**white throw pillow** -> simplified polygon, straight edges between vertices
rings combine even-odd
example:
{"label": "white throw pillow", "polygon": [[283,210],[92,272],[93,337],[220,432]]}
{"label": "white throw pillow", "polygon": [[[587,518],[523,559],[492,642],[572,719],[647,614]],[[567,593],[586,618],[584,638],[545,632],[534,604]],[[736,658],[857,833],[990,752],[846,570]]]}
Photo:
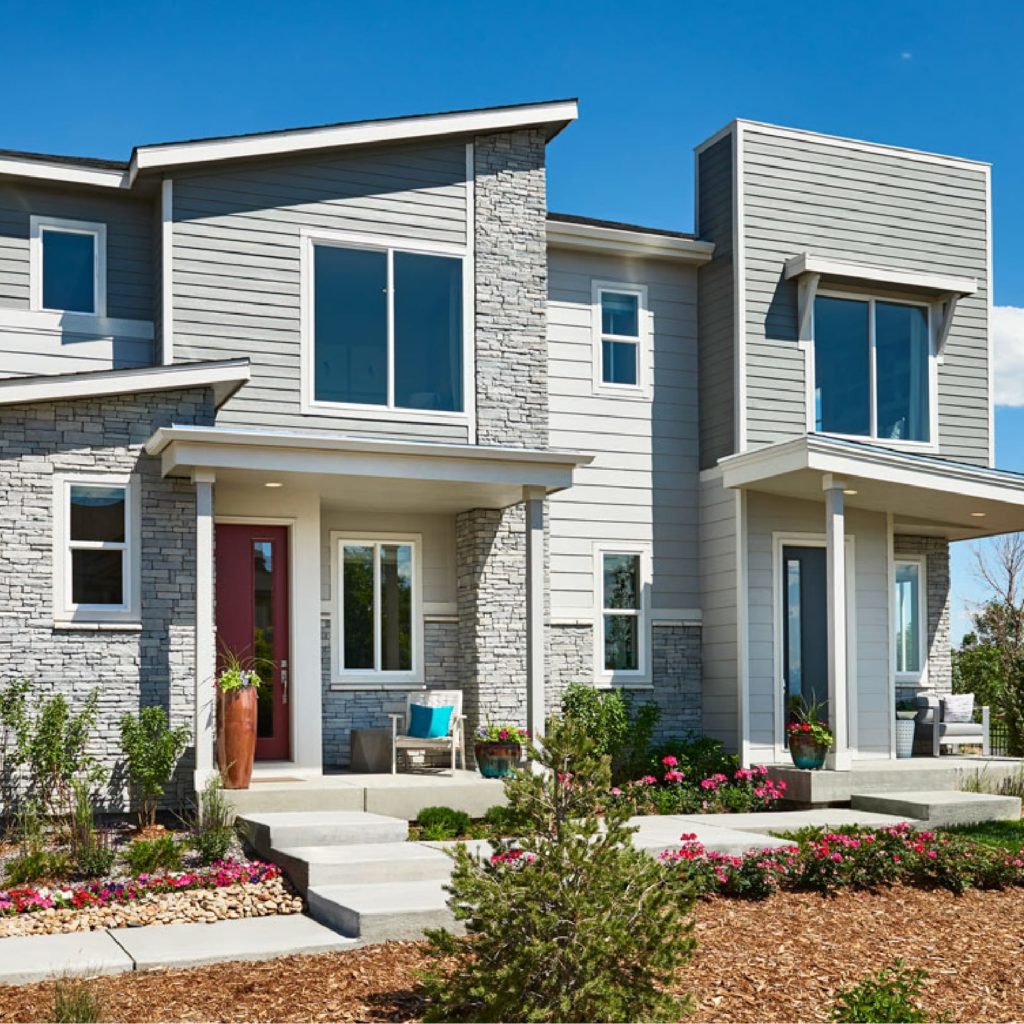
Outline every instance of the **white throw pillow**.
{"label": "white throw pillow", "polygon": [[968,723],[973,721],[974,693],[967,694],[952,694],[944,696],[945,706],[944,721],[948,723]]}

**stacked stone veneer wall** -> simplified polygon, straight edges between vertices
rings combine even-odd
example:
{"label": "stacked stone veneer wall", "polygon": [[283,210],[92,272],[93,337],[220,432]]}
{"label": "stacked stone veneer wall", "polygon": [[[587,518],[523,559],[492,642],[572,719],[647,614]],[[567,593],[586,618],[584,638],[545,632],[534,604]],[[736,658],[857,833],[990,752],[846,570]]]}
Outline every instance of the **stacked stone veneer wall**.
{"label": "stacked stone veneer wall", "polygon": [[[160,460],[144,455],[143,444],[157,428],[173,423],[211,425],[215,416],[212,395],[206,388],[162,393],[18,406],[0,411],[0,684],[21,677],[30,679],[41,694],[63,693],[76,708],[94,687],[99,691],[100,715],[90,750],[114,774],[108,797],[110,806],[121,806],[119,721],[122,714],[152,703],[167,707],[172,722],[193,725],[195,602],[195,493],[189,481],[161,477]],[[54,475],[60,473],[135,473],[139,482],[141,513],[141,620],[130,628],[57,628],[54,622]],[[169,800],[181,795],[191,783],[192,748],[182,760]]]}
{"label": "stacked stone veneer wall", "polygon": [[[390,728],[389,713],[404,713],[408,690],[359,689],[354,687],[332,689],[331,664],[331,618],[325,615],[321,620],[321,638],[323,705],[323,763],[326,768],[348,766],[351,758],[351,728]],[[454,620],[426,620],[424,627],[424,675],[426,686],[431,689],[459,688],[458,625]]]}
{"label": "stacked stone veneer wall", "polygon": [[[950,589],[949,546],[947,541],[938,538],[896,535],[894,539],[894,554],[897,559],[902,555],[926,555],[926,563],[928,658],[928,688],[941,692],[952,692],[952,673],[950,649]],[[904,687],[898,687],[898,696],[911,696]]]}

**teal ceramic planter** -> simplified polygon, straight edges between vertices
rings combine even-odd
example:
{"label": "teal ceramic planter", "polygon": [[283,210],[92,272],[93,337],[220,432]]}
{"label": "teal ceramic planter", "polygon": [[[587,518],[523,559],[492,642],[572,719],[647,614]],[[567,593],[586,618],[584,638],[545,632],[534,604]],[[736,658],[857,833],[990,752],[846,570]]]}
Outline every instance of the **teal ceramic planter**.
{"label": "teal ceramic planter", "polygon": [[814,770],[822,768],[825,762],[829,748],[808,738],[800,736],[790,736],[789,747],[793,762],[797,768]]}
{"label": "teal ceramic planter", "polygon": [[475,743],[474,750],[476,761],[481,775],[487,778],[503,778],[511,774],[513,770],[517,768],[522,758],[522,749],[519,744],[503,742],[489,742],[484,741]]}

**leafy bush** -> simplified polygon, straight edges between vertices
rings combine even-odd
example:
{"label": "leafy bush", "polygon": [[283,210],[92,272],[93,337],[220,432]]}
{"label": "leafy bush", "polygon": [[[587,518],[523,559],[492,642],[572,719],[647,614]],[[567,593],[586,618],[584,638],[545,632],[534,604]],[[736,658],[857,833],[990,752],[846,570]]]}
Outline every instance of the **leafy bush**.
{"label": "leafy bush", "polygon": [[470,816],[464,812],[445,806],[434,806],[424,808],[418,813],[417,822],[422,830],[422,839],[436,841],[449,840],[466,834],[470,826]]}
{"label": "leafy bush", "polygon": [[150,840],[136,840],[129,847],[125,855],[126,862],[133,874],[151,874],[161,870],[171,871],[180,869],[182,857],[181,849],[170,834]]}
{"label": "leafy bush", "polygon": [[923,970],[908,968],[901,959],[896,959],[892,965],[868,975],[863,981],[840,991],[829,1019],[836,1022],[879,1022],[883,1024],[905,1022],[912,1024],[926,1022],[928,1018],[919,1001],[926,974]]}
{"label": "leafy bush", "polygon": [[58,851],[34,850],[7,861],[5,868],[6,883],[11,886],[30,884],[45,879],[62,879],[70,873],[70,859],[66,852]]}
{"label": "leafy bush", "polygon": [[209,864],[225,858],[230,848],[234,832],[233,826],[234,812],[224,797],[222,780],[216,775],[209,779],[199,797],[189,825],[191,834],[191,845],[198,853],[203,864]]}
{"label": "leafy bush", "polygon": [[99,836],[91,844],[79,848],[74,857],[74,867],[77,874],[85,878],[101,878],[106,876],[111,872],[115,859],[115,852],[111,844]]}
{"label": "leafy bush", "polygon": [[677,968],[691,955],[691,891],[678,874],[667,873],[653,858],[633,848],[625,808],[608,808],[602,829],[599,813],[610,782],[609,760],[579,720],[550,721],[542,750],[532,752],[544,772],[520,774],[505,781],[511,812],[531,825],[519,848],[506,843],[490,858],[480,861],[459,846],[450,888],[453,914],[464,923],[471,940],[461,944],[443,930],[430,933],[433,950],[445,958],[424,979],[429,1001],[427,1020],[498,1021],[502,1020],[563,1021],[677,1020],[689,1001],[670,993]]}
{"label": "leafy bush", "polygon": [[54,987],[52,1014],[51,1020],[59,1024],[94,1024],[102,1019],[103,1008],[101,1000],[94,984],[83,979],[61,978],[56,981]]}
{"label": "leafy bush", "polygon": [[529,827],[529,823],[518,809],[504,805],[495,805],[488,809],[483,816],[483,822],[496,834],[506,836],[510,835],[514,836],[523,834]]}
{"label": "leafy bush", "polygon": [[651,742],[661,712],[656,704],[649,702],[636,706],[632,695],[620,689],[600,690],[582,683],[572,683],[563,694],[561,705],[562,716],[579,723],[594,740],[596,752],[611,759],[613,781],[618,781],[642,771],[649,757]]}
{"label": "leafy bush", "polygon": [[128,777],[138,793],[140,801],[139,820],[140,826],[155,825],[158,801],[170,779],[178,760],[187,746],[190,738],[190,730],[186,724],[170,729],[165,709],[155,705],[142,708],[137,716],[126,713],[121,720],[121,746],[126,758]]}
{"label": "leafy bush", "polygon": [[739,757],[725,753],[722,742],[708,737],[690,737],[685,738],[673,738],[660,743],[653,748],[648,762],[645,766],[646,771],[657,771],[661,769],[666,757],[676,757],[677,768],[693,779],[702,779],[720,775],[730,776],[739,766]]}

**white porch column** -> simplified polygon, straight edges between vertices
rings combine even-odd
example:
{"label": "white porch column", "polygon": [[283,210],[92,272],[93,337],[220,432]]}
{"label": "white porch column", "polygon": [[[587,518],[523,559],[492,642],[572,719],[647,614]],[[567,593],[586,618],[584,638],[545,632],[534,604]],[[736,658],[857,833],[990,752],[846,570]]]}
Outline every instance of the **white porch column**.
{"label": "white porch column", "polygon": [[195,765],[194,784],[197,791],[201,790],[215,770],[214,761],[214,745],[216,714],[216,697],[214,685],[216,662],[214,610],[214,472],[205,470],[195,470],[192,476],[196,494],[196,607],[195,650],[195,711],[194,720]]}
{"label": "white porch column", "polygon": [[828,757],[828,767],[834,770],[850,770],[851,762],[848,746],[847,697],[847,639],[846,562],[844,489],[848,484],[843,480],[826,473],[823,478],[826,512],[826,575],[828,642],[828,692],[830,725],[836,741]]}
{"label": "white porch column", "polygon": [[527,727],[534,738],[542,736],[545,716],[545,644],[544,599],[544,488],[524,487],[526,545],[527,693]]}

